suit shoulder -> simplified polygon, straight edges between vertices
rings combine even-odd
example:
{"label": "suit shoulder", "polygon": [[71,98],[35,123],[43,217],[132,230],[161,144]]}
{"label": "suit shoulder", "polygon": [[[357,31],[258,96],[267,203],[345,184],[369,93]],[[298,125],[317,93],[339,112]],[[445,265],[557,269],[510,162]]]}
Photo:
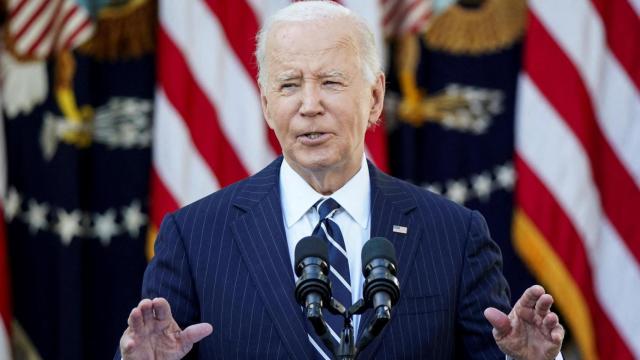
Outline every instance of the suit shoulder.
{"label": "suit shoulder", "polygon": [[180,208],[171,214],[180,222],[186,217],[197,217],[205,215],[214,211],[220,211],[222,207],[227,209],[225,212],[230,209],[236,196],[246,185],[250,178],[246,178],[216,191]]}

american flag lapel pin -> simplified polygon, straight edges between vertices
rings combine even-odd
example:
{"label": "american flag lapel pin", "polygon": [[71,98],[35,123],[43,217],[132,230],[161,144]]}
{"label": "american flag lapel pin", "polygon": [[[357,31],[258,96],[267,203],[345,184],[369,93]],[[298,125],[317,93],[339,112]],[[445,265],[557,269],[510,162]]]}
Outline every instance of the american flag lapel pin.
{"label": "american flag lapel pin", "polygon": [[406,228],[408,227],[397,225],[393,225],[393,232],[396,233],[403,234],[407,234],[408,229]]}

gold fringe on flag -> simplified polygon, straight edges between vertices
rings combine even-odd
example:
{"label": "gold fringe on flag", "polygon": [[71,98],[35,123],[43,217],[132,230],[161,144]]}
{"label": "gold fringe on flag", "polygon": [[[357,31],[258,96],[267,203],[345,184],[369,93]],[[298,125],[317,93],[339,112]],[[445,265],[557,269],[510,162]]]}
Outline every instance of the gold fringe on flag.
{"label": "gold fringe on flag", "polygon": [[588,360],[598,360],[593,324],[587,303],[578,285],[562,261],[552,248],[549,242],[539,230],[534,223],[520,207],[514,213],[514,218],[512,227],[514,248],[536,277],[554,297],[555,303],[563,314],[576,340],[583,359]]}
{"label": "gold fringe on flag", "polygon": [[147,237],[145,245],[145,254],[146,256],[148,261],[151,261],[155,253],[154,252],[154,248],[156,237],[157,239],[158,231],[157,226],[151,223],[150,222],[147,233]]}
{"label": "gold fringe on flag", "polygon": [[156,0],[131,0],[122,5],[112,5],[99,10],[96,30],[93,37],[79,48],[80,53],[92,56],[99,60],[116,60],[136,58],[153,52],[155,48],[155,34],[157,21]]}
{"label": "gold fringe on flag", "polygon": [[432,49],[444,51],[455,54],[466,55],[478,55],[495,52],[508,47],[515,43],[522,36],[525,27],[526,9],[526,4],[524,0],[484,0],[476,7],[468,7],[458,4],[452,5],[433,20],[431,25],[424,35],[427,46]]}
{"label": "gold fringe on flag", "polygon": [[13,358],[17,360],[42,360],[42,358],[38,352],[37,349],[31,340],[26,332],[17,320],[13,319],[12,324],[11,338]]}

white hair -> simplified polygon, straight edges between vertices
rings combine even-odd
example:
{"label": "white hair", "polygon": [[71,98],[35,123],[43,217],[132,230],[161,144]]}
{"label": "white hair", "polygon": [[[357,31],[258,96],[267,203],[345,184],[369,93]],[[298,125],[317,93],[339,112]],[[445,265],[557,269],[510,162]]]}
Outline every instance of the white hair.
{"label": "white hair", "polygon": [[358,45],[360,61],[364,77],[369,83],[373,84],[378,74],[382,71],[376,48],[374,37],[365,20],[347,8],[332,1],[324,0],[295,2],[281,9],[268,18],[256,37],[257,44],[256,55],[258,66],[258,82],[264,89],[268,78],[266,66],[266,43],[270,32],[276,23],[299,22],[345,18],[353,24],[355,29],[355,39]]}

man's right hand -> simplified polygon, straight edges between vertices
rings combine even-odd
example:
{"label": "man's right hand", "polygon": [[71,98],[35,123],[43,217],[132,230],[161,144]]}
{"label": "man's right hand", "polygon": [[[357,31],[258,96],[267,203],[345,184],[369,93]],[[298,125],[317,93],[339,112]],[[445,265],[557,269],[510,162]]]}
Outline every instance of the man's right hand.
{"label": "man's right hand", "polygon": [[169,303],[163,298],[152,299],[143,299],[136,308],[132,310],[128,319],[128,326],[120,340],[120,351],[124,360],[168,360],[181,359],[190,351],[195,343],[212,333],[212,326],[207,323],[201,323],[189,326],[182,331],[172,316]]}

